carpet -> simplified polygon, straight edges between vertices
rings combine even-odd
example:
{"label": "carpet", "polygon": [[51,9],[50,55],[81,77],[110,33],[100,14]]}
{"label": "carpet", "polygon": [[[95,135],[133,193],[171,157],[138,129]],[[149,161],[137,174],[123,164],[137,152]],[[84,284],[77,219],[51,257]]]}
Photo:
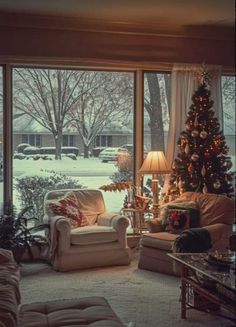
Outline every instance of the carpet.
{"label": "carpet", "polygon": [[187,311],[187,320],[180,319],[180,304],[179,299],[180,291],[179,278],[175,277],[143,270],[137,268],[138,254],[136,253],[133,260],[129,266],[120,266],[82,270],[64,273],[56,272],[47,264],[42,262],[28,263],[22,264],[21,271],[21,280],[20,285],[22,297],[22,303],[28,303],[58,299],[67,299],[88,296],[104,296],[109,302],[115,312],[126,325],[129,322],[134,322],[136,327],[174,327],[178,326],[189,327],[198,327],[202,326],[213,327],[219,326],[223,327],[234,326],[234,324],[228,320],[194,310]]}

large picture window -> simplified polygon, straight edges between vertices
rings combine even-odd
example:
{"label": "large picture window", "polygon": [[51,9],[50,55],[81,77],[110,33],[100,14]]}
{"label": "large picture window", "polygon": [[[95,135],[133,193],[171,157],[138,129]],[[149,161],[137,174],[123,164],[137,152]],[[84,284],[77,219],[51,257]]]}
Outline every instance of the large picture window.
{"label": "large picture window", "polygon": [[[41,219],[43,214],[42,201],[38,195],[40,188],[45,192],[50,189],[67,188],[99,188],[103,185],[111,183],[123,178],[122,169],[118,163],[118,152],[114,150],[115,155],[108,160],[102,160],[100,156],[93,156],[93,148],[98,145],[110,148],[117,148],[133,139],[133,112],[134,74],[125,72],[90,71],[53,69],[13,68],[13,149],[14,153],[13,166],[14,203],[19,207],[31,204],[38,206],[36,214]],[[108,192],[104,194],[109,210],[119,211],[123,204],[124,191],[118,194],[114,192]]]}

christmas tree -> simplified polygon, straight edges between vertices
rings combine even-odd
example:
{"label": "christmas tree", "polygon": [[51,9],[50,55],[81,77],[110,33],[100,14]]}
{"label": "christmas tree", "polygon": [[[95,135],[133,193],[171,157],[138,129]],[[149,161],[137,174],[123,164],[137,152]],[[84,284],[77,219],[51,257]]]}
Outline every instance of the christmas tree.
{"label": "christmas tree", "polygon": [[187,115],[186,126],[186,131],[182,131],[178,140],[178,154],[172,165],[172,173],[170,178],[168,195],[173,199],[182,193],[187,191],[209,193],[223,194],[232,198],[234,190],[232,185],[233,175],[229,170],[232,166],[231,158],[228,155],[228,150],[223,133],[220,129],[220,125],[216,117],[213,108],[213,102],[210,98],[210,92],[208,88],[209,79],[208,72],[202,71],[200,82],[198,88],[192,97],[192,104]]}

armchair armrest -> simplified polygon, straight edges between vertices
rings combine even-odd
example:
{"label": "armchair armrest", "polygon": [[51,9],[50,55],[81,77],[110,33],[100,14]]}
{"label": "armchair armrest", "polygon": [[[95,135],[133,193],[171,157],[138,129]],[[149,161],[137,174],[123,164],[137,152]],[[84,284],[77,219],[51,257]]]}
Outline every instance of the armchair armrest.
{"label": "armchair armrest", "polygon": [[97,221],[98,225],[109,226],[113,227],[116,231],[118,236],[118,240],[122,247],[126,248],[127,246],[126,234],[126,230],[129,224],[129,222],[128,218],[116,213],[111,213],[105,212],[99,215],[98,216]]}
{"label": "armchair armrest", "polygon": [[99,215],[98,214],[97,223],[98,225],[109,226],[110,226],[117,230],[121,228],[122,230],[123,228],[125,229],[129,226],[129,222],[128,218],[116,213],[112,212],[105,212]]}
{"label": "armchair armrest", "polygon": [[211,237],[212,247],[213,249],[222,251],[226,250],[226,247],[229,248],[229,238],[232,232],[232,226],[230,225],[225,224],[221,223],[218,223],[210,225],[202,227],[208,231]]}
{"label": "armchair armrest", "polygon": [[50,249],[49,251],[51,260],[53,260],[56,251],[60,253],[64,252],[66,250],[70,247],[70,235],[71,229],[69,219],[66,218],[62,216],[54,216],[50,218]]}

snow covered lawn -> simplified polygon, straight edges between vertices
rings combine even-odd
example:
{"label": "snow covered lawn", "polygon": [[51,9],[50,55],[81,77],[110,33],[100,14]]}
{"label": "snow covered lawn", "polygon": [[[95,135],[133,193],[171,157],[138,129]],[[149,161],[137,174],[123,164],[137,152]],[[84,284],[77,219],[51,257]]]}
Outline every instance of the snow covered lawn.
{"label": "snow covered lawn", "polygon": [[[97,158],[93,158],[85,159],[79,156],[77,160],[75,160],[65,157],[61,160],[46,160],[38,159],[40,160],[26,159],[21,160],[15,159],[13,161],[13,176],[19,178],[19,177],[45,174],[45,171],[52,171],[59,172],[68,176],[71,176],[79,181],[85,188],[98,188],[102,185],[112,183],[110,176],[118,170],[114,162],[103,163]],[[103,192],[107,210],[117,212],[121,209],[126,192],[127,191],[117,192]],[[14,193],[14,203],[17,204],[17,195],[15,190]]]}

